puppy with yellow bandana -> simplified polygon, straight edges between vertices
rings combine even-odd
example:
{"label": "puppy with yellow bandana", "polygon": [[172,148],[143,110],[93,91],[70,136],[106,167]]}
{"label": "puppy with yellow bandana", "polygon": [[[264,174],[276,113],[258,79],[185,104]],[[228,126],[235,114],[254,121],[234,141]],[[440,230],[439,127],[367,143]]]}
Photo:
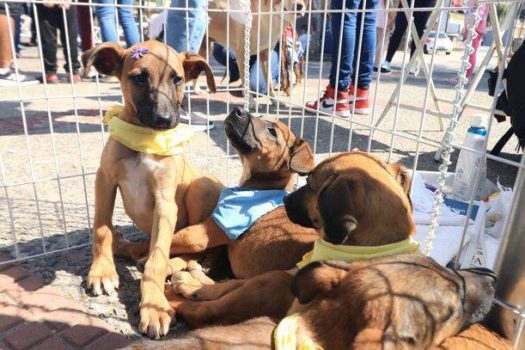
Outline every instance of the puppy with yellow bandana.
{"label": "puppy with yellow bandana", "polygon": [[165,297],[163,288],[168,265],[170,243],[175,230],[201,221],[210,215],[217,200],[222,186],[216,179],[203,175],[187,162],[182,154],[182,144],[189,134],[179,126],[179,112],[183,99],[185,82],[196,78],[201,72],[205,72],[210,90],[215,91],[215,85],[211,69],[202,57],[187,53],[179,53],[158,41],[149,41],[132,46],[126,50],[114,43],[106,43],[88,53],[90,62],[99,72],[119,79],[124,99],[124,106],[108,121],[110,137],[103,150],[95,184],[95,212],[93,232],[93,261],[87,277],[87,285],[95,295],[113,292],[118,286],[118,278],[113,257],[117,239],[112,219],[117,187],[121,193],[125,211],[140,229],[151,236],[149,254],[141,283],[140,331],[153,338],[167,334],[174,313]]}

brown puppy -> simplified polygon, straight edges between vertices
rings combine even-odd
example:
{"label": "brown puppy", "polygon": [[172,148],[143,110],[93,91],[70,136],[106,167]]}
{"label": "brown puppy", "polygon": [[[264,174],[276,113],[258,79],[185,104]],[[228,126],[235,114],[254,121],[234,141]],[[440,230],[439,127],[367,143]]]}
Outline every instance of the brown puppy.
{"label": "brown puppy", "polygon": [[[273,320],[266,318],[257,318],[234,325],[209,327],[192,331],[180,338],[163,343],[160,348],[173,349],[232,349],[242,346],[260,349],[290,349],[311,348],[334,349],[434,349],[438,346],[444,349],[487,349],[492,344],[504,345],[492,349],[510,349],[503,340],[495,341],[496,337],[487,337],[488,331],[474,333],[482,337],[476,339],[462,340],[460,335],[453,337],[462,329],[483,319],[490,309],[494,294],[494,278],[491,272],[481,269],[452,271],[444,268],[429,258],[413,254],[403,254],[347,263],[340,261],[315,262],[300,270],[292,281],[291,288],[296,300],[288,312],[289,317],[283,320],[276,329]],[[461,334],[466,334],[482,327],[475,325]],[[133,348],[138,349],[148,348],[144,342]]]}
{"label": "brown puppy", "polygon": [[404,254],[346,263],[337,261],[311,264],[299,271],[292,284],[292,290],[297,299],[288,314],[299,314],[295,336],[298,340],[310,340],[325,349],[431,349],[442,343],[447,338],[453,336],[466,327],[483,319],[491,308],[494,292],[495,277],[489,270],[481,269],[450,271],[429,258],[412,254]]}
{"label": "brown puppy", "polygon": [[[370,155],[359,152],[351,152],[334,156],[322,162],[309,174],[307,185],[289,195],[285,200],[286,211],[291,220],[299,224],[317,228],[324,239],[333,244],[343,244],[375,246],[397,242],[407,239],[415,232],[415,225],[412,217],[409,197],[410,179],[405,169],[397,164],[390,165]],[[290,285],[296,270],[288,271],[272,271],[247,280],[231,280],[219,284],[198,287],[194,293],[185,293],[186,290],[194,291],[198,281],[191,280],[187,274],[176,273],[174,281],[179,291],[185,296],[199,301],[188,301],[181,303],[176,311],[193,326],[199,326],[215,323],[233,323],[255,317],[264,316],[280,319],[286,314],[294,299],[290,291]]]}
{"label": "brown puppy", "polygon": [[[201,221],[210,215],[222,186],[217,180],[202,175],[186,161],[182,155],[166,156],[139,153],[126,147],[110,137],[103,150],[95,184],[95,212],[93,234],[93,260],[87,279],[88,288],[92,288],[94,294],[111,293],[118,285],[118,277],[113,259],[114,249],[117,242],[112,221],[112,216],[117,188],[120,190],[126,212],[140,229],[151,236],[151,243],[141,286],[140,331],[146,333],[149,337],[156,338],[167,333],[173,313],[164,295],[163,290],[168,263],[170,242],[175,230]],[[153,129],[170,129],[178,125],[179,111],[184,95],[184,82],[195,78],[201,71],[205,71],[210,89],[215,90],[214,79],[210,68],[201,56],[185,53],[179,53],[158,41],[149,41],[132,46],[126,50],[114,43],[106,43],[96,48],[91,54],[90,61],[100,73],[117,77],[120,82],[125,104],[119,118],[131,124]],[[136,48],[141,48],[142,55],[137,54]]]}
{"label": "brown puppy", "polygon": [[[312,248],[313,241],[318,237],[316,231],[293,223],[288,219],[284,207],[280,206],[261,217],[236,240],[230,239],[210,216],[198,224],[189,226],[177,232],[173,237],[170,252],[172,256],[176,255],[200,253],[208,249],[222,245],[227,245],[231,269],[236,278],[249,278],[273,270],[286,270],[294,267],[304,254]],[[242,188],[256,190],[286,190],[291,191],[296,178],[296,173],[307,173],[314,167],[313,155],[306,141],[295,137],[288,127],[280,121],[258,118],[241,109],[235,108],[225,120],[226,134],[232,145],[238,151],[243,167],[243,172],[240,182]],[[132,243],[119,244],[119,254],[135,257],[139,257],[147,253],[150,242]],[[172,259],[172,265],[175,270],[185,269],[185,263],[179,259]]]}

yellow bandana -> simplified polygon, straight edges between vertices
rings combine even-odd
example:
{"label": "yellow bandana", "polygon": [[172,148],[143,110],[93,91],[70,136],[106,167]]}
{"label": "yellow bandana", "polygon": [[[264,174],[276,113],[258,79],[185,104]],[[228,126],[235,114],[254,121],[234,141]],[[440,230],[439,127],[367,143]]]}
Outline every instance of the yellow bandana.
{"label": "yellow bandana", "polygon": [[[312,262],[331,260],[340,260],[348,262],[364,259],[371,259],[377,257],[406,253],[416,253],[419,249],[419,243],[411,239],[407,239],[402,241],[390,244],[378,246],[355,246],[335,245],[318,238],[314,243],[313,250],[304,255],[302,261],[297,264],[297,268],[302,268]],[[298,338],[297,333],[299,314],[293,314],[280,321],[274,332],[274,342],[276,350],[324,350],[320,346],[316,344],[310,339]]]}
{"label": "yellow bandana", "polygon": [[168,156],[182,154],[184,143],[190,139],[193,133],[189,125],[180,124],[172,129],[159,131],[148,128],[142,127],[126,122],[118,117],[123,110],[124,106],[120,105],[114,105],[111,109],[106,112],[103,121],[109,128],[109,133],[111,137],[128,148],[141,153]]}
{"label": "yellow bandana", "polygon": [[278,325],[274,331],[274,345],[276,350],[323,350],[323,348],[315,344],[311,339],[303,338],[298,338],[296,335],[298,324],[299,317],[298,314],[293,314],[280,321]]}
{"label": "yellow bandana", "polygon": [[378,246],[358,246],[336,245],[327,242],[321,238],[319,238],[314,242],[314,246],[313,250],[304,255],[302,261],[297,264],[297,268],[302,268],[311,262],[331,260],[340,260],[348,262],[364,259],[371,259],[377,257],[408,253],[416,253],[419,249],[419,243],[411,239],[407,239],[399,242]]}

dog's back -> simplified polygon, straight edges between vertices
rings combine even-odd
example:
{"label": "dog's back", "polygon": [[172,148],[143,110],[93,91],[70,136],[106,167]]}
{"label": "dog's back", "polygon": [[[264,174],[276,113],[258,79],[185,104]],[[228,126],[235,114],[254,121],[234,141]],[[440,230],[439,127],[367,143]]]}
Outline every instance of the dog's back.
{"label": "dog's back", "polygon": [[295,267],[304,255],[312,249],[314,240],[319,236],[315,230],[292,223],[286,214],[284,207],[278,207],[259,219],[250,229],[246,231],[240,239],[231,243],[228,249],[229,258],[233,274],[238,278],[249,278],[273,270],[287,270]]}

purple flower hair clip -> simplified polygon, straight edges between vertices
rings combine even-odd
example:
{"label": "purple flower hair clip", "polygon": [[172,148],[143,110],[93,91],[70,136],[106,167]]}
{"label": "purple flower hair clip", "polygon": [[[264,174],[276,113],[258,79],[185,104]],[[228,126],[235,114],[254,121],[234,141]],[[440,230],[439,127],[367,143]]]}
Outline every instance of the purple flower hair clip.
{"label": "purple flower hair clip", "polygon": [[136,60],[142,57],[148,53],[149,51],[149,49],[144,47],[136,47],[138,48],[134,48],[131,53],[131,58],[135,60]]}

